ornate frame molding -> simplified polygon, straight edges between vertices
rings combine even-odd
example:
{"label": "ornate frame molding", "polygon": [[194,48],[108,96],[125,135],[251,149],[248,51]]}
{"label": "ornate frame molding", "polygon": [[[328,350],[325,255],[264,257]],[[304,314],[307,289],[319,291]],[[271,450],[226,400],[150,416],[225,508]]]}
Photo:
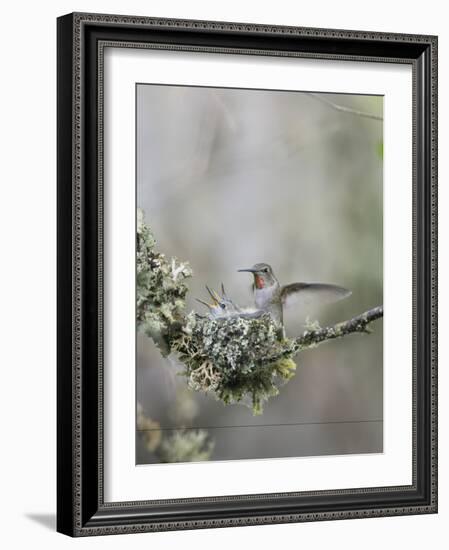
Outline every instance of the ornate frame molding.
{"label": "ornate frame molding", "polygon": [[[59,18],[58,23],[58,531],[75,536],[218,527],[428,513],[437,512],[437,38],[433,36],[246,24],[78,13]],[[103,291],[102,254],[103,232],[103,111],[103,47],[112,47],[151,48],[239,54],[307,57],[393,63],[410,63],[413,67],[413,186],[414,190],[413,251],[414,296],[413,305],[413,396],[413,484],[409,487],[391,487],[328,491],[153,501],[105,503],[103,499],[102,459],[103,397],[102,355]],[[255,501],[267,503],[294,498],[298,512],[262,513]],[[219,518],[207,516],[207,505],[220,503],[228,513]],[[87,428],[83,418],[87,411],[95,412],[97,419],[95,429]],[[174,508],[167,517],[151,510],[163,504]],[[86,302],[96,300],[96,320],[86,311]],[[88,246],[84,237],[87,232],[96,243]],[[94,106],[96,121],[86,118]],[[193,508],[195,504],[203,507],[203,516]],[[138,40],[129,39],[137,29]],[[88,329],[96,325],[93,338]],[[330,43],[339,53],[330,53]],[[183,43],[176,40],[181,31]],[[67,126],[73,129],[67,137]],[[231,508],[235,517],[228,517]],[[143,33],[149,37],[142,42]]]}

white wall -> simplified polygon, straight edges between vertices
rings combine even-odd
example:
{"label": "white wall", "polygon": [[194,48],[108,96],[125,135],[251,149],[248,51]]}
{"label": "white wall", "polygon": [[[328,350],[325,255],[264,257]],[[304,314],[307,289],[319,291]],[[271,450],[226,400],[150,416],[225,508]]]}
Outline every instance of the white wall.
{"label": "white wall", "polygon": [[440,338],[440,514],[436,515],[231,529],[98,538],[75,541],[54,532],[55,482],[55,173],[56,16],[73,11],[87,11],[171,17],[208,19],[430,34],[440,34],[440,287],[441,335],[446,333],[448,325],[444,312],[448,305],[448,292],[443,283],[449,279],[446,237],[449,229],[448,217],[444,209],[449,207],[447,180],[448,121],[449,74],[447,62],[449,51],[449,34],[443,2],[424,3],[413,0],[399,4],[384,0],[366,3],[354,0],[310,2],[224,0],[218,3],[205,0],[102,1],[78,2],[62,0],[58,2],[8,2],[2,8],[1,53],[2,57],[1,108],[0,124],[2,145],[0,217],[1,253],[2,259],[0,300],[2,393],[0,399],[2,431],[1,445],[0,496],[2,527],[1,539],[5,548],[26,547],[65,548],[70,546],[116,548],[124,544],[131,548],[156,548],[181,546],[188,549],[242,547],[273,548],[277,546],[316,548],[388,548],[398,544],[407,549],[421,548],[446,534],[449,515],[448,453],[448,401],[445,397],[449,388],[447,338]]}

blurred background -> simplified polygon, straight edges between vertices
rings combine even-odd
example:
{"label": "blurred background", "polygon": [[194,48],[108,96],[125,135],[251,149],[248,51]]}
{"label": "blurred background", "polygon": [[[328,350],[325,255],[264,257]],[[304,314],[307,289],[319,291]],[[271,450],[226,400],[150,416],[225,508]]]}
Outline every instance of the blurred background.
{"label": "blurred background", "polygon": [[[205,283],[217,289],[223,281],[228,294],[240,305],[252,305],[251,275],[236,271],[262,261],[270,263],[281,284],[297,281],[336,283],[352,290],[352,297],[319,310],[301,311],[287,310],[284,321],[289,337],[302,333],[306,316],[323,324],[344,320],[382,303],[383,250],[382,239],[382,212],[383,122],[336,109],[336,105],[382,117],[383,97],[371,96],[150,85],[137,86],[137,206],[143,209],[157,241],[157,250],[190,262],[193,269],[187,310],[205,311],[195,298],[207,299]],[[240,459],[383,452],[383,369],[382,320],[372,325],[372,335],[353,335],[298,354],[296,376],[265,404],[263,415],[254,417],[246,405],[225,405],[212,397],[188,390],[185,378],[177,375],[183,368],[172,358],[164,359],[150,339],[137,334],[137,400],[139,404],[136,460],[138,464],[166,461]],[[207,452],[191,456],[176,450],[190,434]],[[161,440],[167,445],[162,458],[160,447]]]}

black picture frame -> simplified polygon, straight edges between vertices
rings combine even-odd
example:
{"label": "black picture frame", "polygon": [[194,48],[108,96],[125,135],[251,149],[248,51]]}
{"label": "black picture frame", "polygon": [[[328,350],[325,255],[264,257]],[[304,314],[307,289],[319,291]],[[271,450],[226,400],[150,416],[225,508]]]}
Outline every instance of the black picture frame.
{"label": "black picture frame", "polygon": [[[58,297],[57,447],[57,530],[70,536],[79,536],[339,519],[437,512],[437,37],[385,33],[149,18],[117,15],[74,13],[58,18],[57,96],[58,187],[57,218],[58,242]],[[132,43],[162,45],[167,49],[222,51],[224,55],[247,53],[254,55],[290,55],[329,59],[408,63],[413,69],[413,321],[413,484],[405,486],[274,494],[153,501],[131,502],[105,503],[103,496],[103,460],[102,267],[103,228],[102,223],[102,44],[108,42],[128,46]]]}

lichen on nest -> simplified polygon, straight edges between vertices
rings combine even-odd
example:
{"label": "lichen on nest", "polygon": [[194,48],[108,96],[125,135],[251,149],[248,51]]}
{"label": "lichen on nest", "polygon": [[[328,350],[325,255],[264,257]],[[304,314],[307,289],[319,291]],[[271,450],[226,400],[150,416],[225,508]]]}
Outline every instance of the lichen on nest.
{"label": "lichen on nest", "polygon": [[280,354],[285,348],[285,343],[278,340],[278,328],[268,314],[255,319],[245,319],[238,316],[220,319],[202,318],[190,313],[187,320],[188,334],[183,333],[176,339],[172,341],[172,349],[176,351],[185,368],[184,373],[188,380],[189,386],[194,390],[214,393],[218,399],[227,404],[245,402],[249,396],[254,414],[261,414],[263,402],[270,397],[277,395],[279,384],[290,379],[295,374],[296,364],[290,357],[283,357],[274,361],[266,360],[271,356]]}

